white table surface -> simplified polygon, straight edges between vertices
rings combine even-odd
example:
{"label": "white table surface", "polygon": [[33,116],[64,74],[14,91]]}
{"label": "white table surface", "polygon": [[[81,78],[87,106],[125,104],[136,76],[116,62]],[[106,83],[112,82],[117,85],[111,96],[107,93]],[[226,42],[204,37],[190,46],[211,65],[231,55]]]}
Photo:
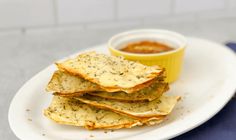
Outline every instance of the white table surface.
{"label": "white table surface", "polygon": [[159,28],[172,30],[183,34],[187,36],[191,36],[203,38],[215,41],[220,43],[224,43],[230,41],[236,41],[236,19],[227,18],[229,19],[205,20],[200,22],[171,23],[166,23],[150,25],[142,25],[116,28],[90,29],[74,27],[66,27],[42,28],[32,29],[24,31],[20,30],[0,30],[0,62],[1,60],[0,69],[0,85],[1,89],[0,96],[0,140],[13,140],[17,139],[11,130],[10,130],[7,117],[9,105],[17,90],[29,79],[38,72],[58,59],[90,46],[104,43],[108,40],[110,36],[119,32],[136,28]]}

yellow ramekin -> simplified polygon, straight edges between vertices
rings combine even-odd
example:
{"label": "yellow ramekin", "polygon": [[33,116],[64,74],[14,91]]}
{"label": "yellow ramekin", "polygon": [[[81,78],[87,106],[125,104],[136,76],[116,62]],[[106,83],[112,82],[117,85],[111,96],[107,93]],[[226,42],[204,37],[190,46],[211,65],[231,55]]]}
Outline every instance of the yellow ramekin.
{"label": "yellow ramekin", "polygon": [[[134,30],[121,33],[114,36],[108,41],[108,46],[110,51],[112,55],[117,56],[124,56],[126,59],[134,61],[138,61],[143,64],[148,65],[158,65],[166,70],[166,81],[168,82],[172,82],[178,79],[182,68],[184,52],[185,48],[187,44],[185,37],[175,32],[165,30],[153,29],[142,29],[140,30]],[[122,47],[126,44],[134,42],[143,41],[154,41],[159,42],[165,44],[174,48],[174,50],[166,52],[151,54],[144,54],[130,53],[122,51],[120,51],[121,47]]]}

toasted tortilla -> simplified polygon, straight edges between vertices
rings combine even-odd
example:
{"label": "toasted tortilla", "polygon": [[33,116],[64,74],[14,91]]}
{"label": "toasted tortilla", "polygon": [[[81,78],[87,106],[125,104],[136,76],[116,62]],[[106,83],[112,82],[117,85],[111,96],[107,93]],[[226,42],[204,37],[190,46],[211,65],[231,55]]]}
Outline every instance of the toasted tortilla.
{"label": "toasted tortilla", "polygon": [[75,76],[67,73],[63,71],[55,71],[51,79],[46,88],[47,92],[53,92],[54,95],[57,95],[65,97],[75,97],[80,96],[86,93],[96,96],[102,97],[104,98],[117,100],[131,102],[148,100],[150,101],[155,99],[161,96],[163,92],[164,92],[169,89],[168,88],[168,84],[163,82],[163,76],[158,77],[154,83],[148,87],[142,89],[136,92],[129,94],[125,92],[121,91],[112,93],[104,91],[100,91],[102,90],[98,85],[84,79],[78,76]]}
{"label": "toasted tortilla", "polygon": [[[126,93],[122,91],[118,92],[114,92],[112,93],[103,91],[93,92],[86,92],[86,94],[87,94],[104,98],[109,99],[121,101],[126,102],[130,102],[147,101],[151,101],[155,99],[160,97],[163,93],[169,89],[169,87],[167,83],[159,83],[157,80],[155,83],[150,86],[143,89],[139,91],[129,94]],[[65,97],[78,97],[83,95],[84,93],[85,92],[71,93],[59,93],[55,92],[54,95]],[[70,86],[69,84],[68,87]]]}
{"label": "toasted tortilla", "polygon": [[124,92],[120,91],[121,92],[115,92],[111,93],[107,92],[93,92],[87,93],[94,96],[97,96],[103,98],[115,100],[130,102],[145,101],[151,101],[156,99],[160,97],[163,93],[169,89],[169,87],[167,83],[159,83],[158,81],[152,84],[152,85],[141,90],[133,93],[132,94],[128,94]]}
{"label": "toasted tortilla", "polygon": [[80,77],[69,74],[65,72],[61,71],[57,70],[59,71],[55,71],[51,79],[46,88],[46,91],[56,93],[60,93],[58,94],[67,96],[69,94],[79,95],[88,92],[101,91],[101,89],[98,85],[84,79]]}
{"label": "toasted tortilla", "polygon": [[163,73],[163,69],[157,66],[146,66],[140,63],[126,60],[122,57],[109,56],[104,54],[98,54],[94,52],[87,52],[89,53],[84,53],[77,56],[76,58],[67,60],[61,63],[56,63],[57,67],[62,70],[66,71],[71,74],[78,75],[87,80],[97,84],[106,91],[110,92],[123,91],[127,93],[132,93],[141,89],[147,87],[153,83],[157,77]]}
{"label": "toasted tortilla", "polygon": [[180,98],[179,96],[168,96],[164,95],[159,98],[154,100],[150,102],[135,102],[131,103],[127,102],[122,102],[113,100],[109,100],[102,98],[94,96],[89,95],[85,95],[80,97],[74,98],[82,102],[96,107],[99,108],[110,110],[121,114],[125,114],[130,116],[133,117],[155,117],[164,115],[168,115],[172,110]]}
{"label": "toasted tortilla", "polygon": [[144,118],[139,120],[137,119],[131,118],[127,116],[118,114],[111,111],[96,108],[92,106],[90,106],[72,98],[67,98],[56,96],[54,96],[51,104],[48,108],[44,110],[44,115],[50,119],[60,124],[64,124],[69,125],[86,127],[84,128],[89,129],[112,129],[129,128],[146,124],[148,125],[152,125],[160,123],[164,118],[164,116],[148,118]]}

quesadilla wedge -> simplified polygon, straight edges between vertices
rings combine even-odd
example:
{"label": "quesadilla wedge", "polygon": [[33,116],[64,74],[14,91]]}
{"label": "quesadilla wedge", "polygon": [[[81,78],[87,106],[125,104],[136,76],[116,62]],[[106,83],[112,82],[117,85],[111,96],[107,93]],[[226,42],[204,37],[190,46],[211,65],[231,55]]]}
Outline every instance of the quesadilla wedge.
{"label": "quesadilla wedge", "polygon": [[168,115],[172,110],[180,98],[179,96],[168,96],[164,95],[159,98],[149,102],[132,102],[134,103],[126,102],[122,102],[114,100],[109,100],[102,98],[94,96],[89,95],[85,95],[80,97],[74,98],[82,102],[96,107],[99,108],[110,110],[121,114],[125,114],[132,117],[155,117],[164,115]]}
{"label": "quesadilla wedge", "polygon": [[92,106],[90,106],[72,98],[67,98],[56,96],[54,96],[51,104],[48,108],[44,110],[44,115],[50,119],[60,124],[64,124],[69,125],[86,127],[84,128],[89,129],[112,129],[129,128],[146,124],[148,125],[152,125],[160,123],[164,118],[164,116],[158,117],[145,118],[141,119],[140,120],[131,118],[127,116],[118,114],[110,111],[96,108]]}
{"label": "quesadilla wedge", "polygon": [[122,57],[109,56],[104,54],[98,54],[94,52],[87,52],[89,53],[84,53],[77,56],[76,58],[67,60],[61,63],[56,63],[59,70],[63,70],[73,75],[78,75],[87,80],[97,84],[106,91],[110,92],[123,91],[127,93],[132,93],[141,89],[147,87],[153,83],[158,76],[162,74],[163,71],[164,70],[157,66],[146,66],[140,63],[126,60]]}
{"label": "quesadilla wedge", "polygon": [[65,97],[76,97],[80,96],[85,93],[91,94],[92,95],[101,97],[109,99],[113,99],[118,100],[130,102],[141,101],[148,100],[150,101],[155,99],[161,96],[164,91],[168,90],[168,85],[167,83],[163,83],[162,80],[163,78],[159,77],[153,84],[148,87],[144,88],[139,91],[135,92],[131,94],[128,94],[122,91],[118,92],[111,93],[104,91],[99,91],[102,90],[98,85],[84,79],[80,77],[68,74],[68,73],[61,71],[57,70],[59,71],[55,71],[51,79],[46,88],[47,92],[54,92],[54,95],[57,95]]}

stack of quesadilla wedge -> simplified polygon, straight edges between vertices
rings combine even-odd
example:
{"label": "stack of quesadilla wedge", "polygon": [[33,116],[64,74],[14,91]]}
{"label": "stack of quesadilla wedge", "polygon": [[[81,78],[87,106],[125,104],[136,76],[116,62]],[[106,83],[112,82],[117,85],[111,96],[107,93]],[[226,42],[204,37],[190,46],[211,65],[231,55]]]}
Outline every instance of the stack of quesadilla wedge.
{"label": "stack of quesadilla wedge", "polygon": [[50,106],[44,110],[44,115],[50,119],[60,124],[80,126],[90,129],[112,129],[129,128],[142,125],[153,125],[162,122],[167,115],[170,114],[176,104],[180,98],[179,96],[169,96],[164,94],[169,88],[168,83],[164,82],[164,70],[157,66],[146,66],[137,62],[129,61],[121,57],[110,56],[93,52],[87,52],[79,55],[75,58],[64,61],[56,64],[58,68],[54,73],[46,88],[46,90],[54,95]]}

